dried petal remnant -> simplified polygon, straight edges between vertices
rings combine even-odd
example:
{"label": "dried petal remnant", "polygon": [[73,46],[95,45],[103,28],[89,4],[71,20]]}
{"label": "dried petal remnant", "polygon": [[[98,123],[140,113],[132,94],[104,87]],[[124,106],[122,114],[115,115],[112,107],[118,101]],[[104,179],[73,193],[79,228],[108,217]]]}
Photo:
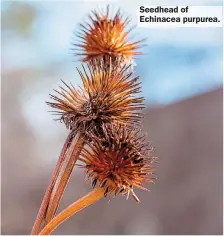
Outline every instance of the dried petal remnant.
{"label": "dried petal remnant", "polygon": [[89,15],[90,23],[81,24],[82,30],[78,36],[81,41],[79,44],[72,44],[77,47],[73,49],[80,51],[76,55],[82,56],[82,62],[90,61],[94,59],[101,59],[108,60],[108,58],[112,58],[113,62],[120,59],[127,61],[131,61],[134,55],[142,54],[137,50],[141,47],[140,43],[144,40],[135,41],[131,42],[127,39],[131,30],[132,29],[128,30],[127,27],[130,21],[129,18],[123,18],[121,15],[119,9],[114,16],[111,16],[109,7],[108,5],[106,13],[99,13],[96,11],[92,11],[93,15]]}
{"label": "dried petal remnant", "polygon": [[101,127],[102,124],[109,123],[116,121],[123,124],[134,124],[139,122],[141,117],[140,110],[144,108],[143,103],[143,98],[134,96],[139,92],[140,87],[139,86],[138,77],[132,78],[131,79],[132,73],[126,73],[128,67],[119,68],[107,71],[107,70],[102,69],[100,65],[96,68],[88,67],[88,72],[83,65],[83,71],[77,69],[80,75],[83,83],[83,88],[76,89],[71,85],[64,83],[65,88],[60,87],[62,91],[55,91],[61,96],[59,97],[51,95],[51,98],[57,102],[47,102],[50,106],[57,109],[56,114],[60,115],[60,118],[70,130],[85,132],[96,127]]}
{"label": "dried petal remnant", "polygon": [[110,194],[116,194],[120,193],[127,196],[131,193],[134,199],[138,202],[140,201],[134,192],[133,188],[136,187],[143,190],[147,190],[143,185],[143,183],[153,183],[154,176],[153,169],[154,169],[155,157],[151,157],[151,149],[147,149],[147,146],[144,141],[144,137],[138,137],[138,131],[134,129],[130,130],[123,126],[113,124],[103,128],[105,134],[101,135],[93,135],[92,142],[82,150],[81,157],[78,159],[83,162],[81,166],[86,168],[87,172],[87,177],[91,179],[93,187],[97,184],[104,189],[105,195]]}

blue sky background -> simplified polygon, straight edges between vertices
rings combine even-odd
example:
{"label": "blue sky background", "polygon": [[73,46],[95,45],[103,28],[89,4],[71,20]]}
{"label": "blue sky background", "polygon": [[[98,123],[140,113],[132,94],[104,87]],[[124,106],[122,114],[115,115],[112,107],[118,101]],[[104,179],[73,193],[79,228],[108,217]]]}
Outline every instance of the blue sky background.
{"label": "blue sky background", "polygon": [[[76,66],[80,66],[80,62],[73,57],[69,49],[72,41],[72,32],[76,32],[79,28],[78,24],[85,20],[90,10],[105,7],[109,2],[114,9],[121,8],[125,15],[130,15],[133,24],[137,23],[137,6],[142,5],[177,5],[180,1],[157,1],[132,1],[128,0],[118,1],[91,1],[2,1],[2,69],[4,73],[21,70],[34,70],[28,75],[24,74],[26,84],[21,94],[21,100],[25,116],[32,122],[46,126],[51,117],[45,112],[47,108],[45,102],[48,98],[48,94],[60,84],[60,79],[70,81],[74,84],[80,84],[80,79],[76,70]],[[143,86],[142,92],[146,99],[147,103],[154,106],[170,104],[208,91],[222,85],[222,28],[165,28],[161,29],[151,28],[141,28],[137,27],[133,32],[135,39],[147,38],[147,47],[142,48],[144,55],[136,58],[136,75],[140,75]],[[196,0],[198,1],[181,1],[182,5],[202,5],[222,5],[222,1]],[[38,112],[43,115],[37,117],[34,115]],[[7,82],[7,77],[3,77],[3,82]]]}

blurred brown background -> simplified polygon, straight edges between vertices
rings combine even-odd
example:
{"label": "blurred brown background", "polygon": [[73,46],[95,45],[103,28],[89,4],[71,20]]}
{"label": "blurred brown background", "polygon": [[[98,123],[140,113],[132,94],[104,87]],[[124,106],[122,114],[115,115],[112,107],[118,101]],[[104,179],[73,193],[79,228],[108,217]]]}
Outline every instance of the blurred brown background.
{"label": "blurred brown background", "polygon": [[[180,234],[222,234],[222,165],[222,88],[169,106],[147,109],[144,127],[148,134],[148,139],[153,140],[153,144],[156,148],[155,154],[160,157],[160,166],[157,173],[159,178],[155,185],[151,186],[152,193],[137,191],[142,203],[137,205],[131,198],[127,201],[122,197],[115,198],[108,204],[106,199],[100,201],[76,215],[60,226],[54,233],[61,234]],[[66,131],[59,132],[54,140],[37,141],[33,135],[32,130],[22,116],[19,107],[17,95],[20,88],[19,83],[12,86],[8,83],[3,85],[2,90],[3,101],[2,106],[3,112],[2,169],[2,234],[29,234],[31,228],[52,172],[56,163],[56,159],[45,165],[41,160],[52,155],[58,155],[66,135]],[[84,182],[83,171],[75,170],[61,205],[61,209],[89,191],[89,185]],[[13,99],[10,95],[14,89]]]}
{"label": "blurred brown background", "polygon": [[[157,172],[158,178],[155,185],[149,186],[151,193],[136,190],[142,204],[137,204],[130,198],[127,202],[123,196],[112,199],[110,203],[103,199],[71,218],[60,226],[54,233],[59,234],[213,234],[222,234],[223,224],[223,187],[222,176],[223,172],[222,101],[221,72],[213,65],[212,61],[221,65],[222,61],[209,51],[216,52],[220,48],[212,47],[209,43],[204,45],[209,52],[201,50],[197,51],[198,43],[191,45],[194,51],[189,54],[183,54],[191,48],[177,48],[168,45],[169,53],[161,45],[149,48],[149,58],[140,59],[137,64],[137,72],[141,74],[143,82],[143,93],[147,96],[144,124],[144,130],[155,148],[155,155],[159,157],[160,165]],[[1,200],[2,206],[1,228],[2,234],[29,234],[64,141],[68,133],[64,126],[58,122],[53,121],[45,102],[49,100],[48,94],[60,84],[60,78],[70,81],[74,84],[80,84],[75,68],[79,63],[73,63],[68,54],[69,39],[65,31],[72,32],[75,23],[71,23],[71,29],[62,21],[68,17],[74,17],[68,22],[80,22],[82,18],[77,14],[84,15],[96,6],[94,1],[89,4],[83,2],[75,6],[75,10],[70,7],[69,3],[61,3],[55,4],[40,2],[29,4],[23,2],[17,3],[6,1],[2,6],[2,86],[1,90],[2,114],[2,180],[1,184],[2,192]],[[91,190],[89,184],[84,182],[84,174],[81,169],[76,169],[70,182],[61,204],[60,210]],[[197,95],[192,95],[187,98],[174,101],[169,105],[163,105],[154,102],[153,97],[164,95],[169,101],[170,89],[163,90],[164,82],[162,78],[164,70],[170,81],[165,87],[169,85],[177,86],[185,78],[190,80],[184,82],[183,87],[187,90],[197,90]],[[198,85],[202,86],[209,82],[217,82],[216,86],[200,90]],[[161,86],[153,87],[156,80],[160,79],[161,74]],[[220,40],[216,34],[211,34],[211,40],[216,40]],[[165,60],[163,64],[150,64],[157,60]],[[177,81],[171,80],[176,74],[180,73]],[[210,61],[207,65],[204,61],[207,55]],[[52,35],[51,27],[55,27],[55,35]],[[51,42],[47,41],[50,37],[56,37]],[[202,36],[199,43],[205,39],[210,38]],[[133,13],[137,6],[133,4]],[[56,23],[53,16],[59,19]],[[152,71],[154,67],[158,74]],[[55,9],[53,13],[48,9]],[[46,12],[47,20],[43,16]],[[185,67],[180,63],[182,59]],[[173,68],[174,73],[168,69]]]}

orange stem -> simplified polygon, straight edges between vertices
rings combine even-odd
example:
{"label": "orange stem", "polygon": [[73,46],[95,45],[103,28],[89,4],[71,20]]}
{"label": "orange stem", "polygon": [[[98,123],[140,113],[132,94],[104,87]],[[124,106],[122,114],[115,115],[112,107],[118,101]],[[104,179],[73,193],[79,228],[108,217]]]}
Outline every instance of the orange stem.
{"label": "orange stem", "polygon": [[61,171],[57,180],[57,182],[54,187],[50,200],[46,215],[45,224],[45,225],[49,223],[53,218],[56,212],[66,187],[68,183],[73,169],[82,149],[84,144],[84,135],[83,135],[79,133],[73,139],[68,151],[67,150],[65,161],[62,167],[61,166]]}
{"label": "orange stem", "polygon": [[55,169],[52,176],[51,181],[46,191],[40,207],[35,221],[32,229],[31,234],[34,235],[38,233],[40,227],[46,212],[46,211],[50,198],[52,192],[57,179],[59,174],[60,169],[65,159],[65,154],[70,144],[69,143],[70,139],[71,141],[71,135],[69,134],[65,142],[60,155]]}
{"label": "orange stem", "polygon": [[48,235],[54,230],[63,222],[79,211],[92,204],[103,197],[104,195],[104,190],[101,188],[95,188],[94,190],[89,193],[85,196],[75,202],[69,206],[64,210],[60,213],[47,224],[40,233],[40,235]]}

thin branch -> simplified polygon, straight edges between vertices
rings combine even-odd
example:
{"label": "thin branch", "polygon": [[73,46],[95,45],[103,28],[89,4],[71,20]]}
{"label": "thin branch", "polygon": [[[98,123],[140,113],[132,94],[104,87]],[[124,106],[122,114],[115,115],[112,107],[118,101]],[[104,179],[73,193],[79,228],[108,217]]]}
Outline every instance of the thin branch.
{"label": "thin branch", "polygon": [[60,213],[48,223],[40,233],[40,235],[48,235],[54,230],[63,222],[79,211],[92,204],[103,197],[104,195],[104,190],[101,188],[95,188],[94,190],[89,193],[85,196],[80,199],[69,206],[64,210]]}
{"label": "thin branch", "polygon": [[45,224],[45,225],[51,221],[54,216],[56,212],[63,194],[68,183],[73,169],[82,149],[84,144],[84,135],[79,133],[77,133],[75,137],[73,139],[69,149],[66,154],[65,162],[64,162],[59,175],[56,183],[52,192],[51,197],[47,211],[46,215]]}
{"label": "thin branch", "polygon": [[40,227],[44,217],[45,216],[47,207],[49,203],[50,197],[57,179],[62,165],[65,159],[65,154],[70,144],[71,136],[70,134],[69,134],[65,142],[60,155],[55,169],[52,176],[51,181],[46,191],[40,207],[35,221],[32,229],[31,234],[34,235],[38,233]]}

